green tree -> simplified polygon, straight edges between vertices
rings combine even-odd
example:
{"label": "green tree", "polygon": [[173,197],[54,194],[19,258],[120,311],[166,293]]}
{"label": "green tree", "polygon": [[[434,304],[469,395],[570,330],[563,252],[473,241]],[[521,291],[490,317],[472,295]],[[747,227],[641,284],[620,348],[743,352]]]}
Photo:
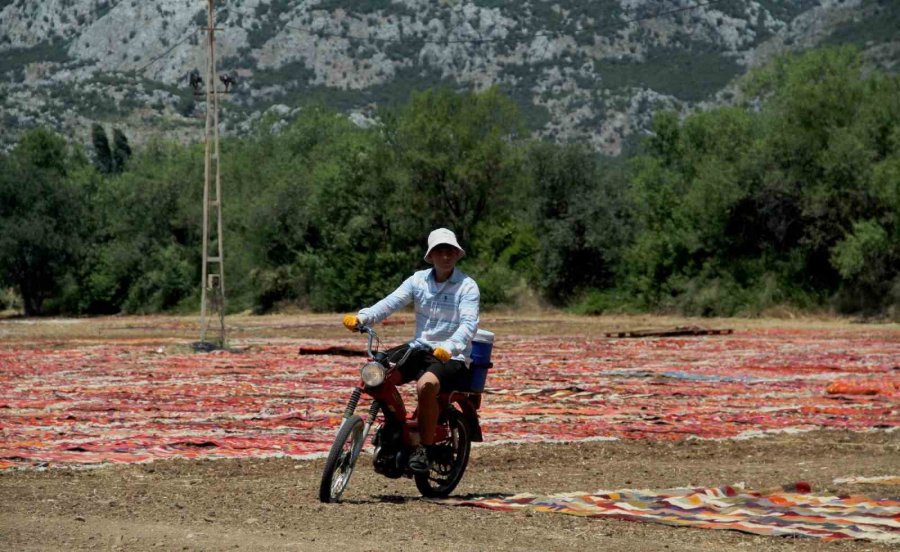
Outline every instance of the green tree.
{"label": "green tree", "polygon": [[601,165],[596,154],[584,147],[574,145],[560,146],[540,142],[528,149],[527,164],[531,189],[529,200],[532,206],[530,220],[540,245],[535,263],[539,287],[544,295],[554,303],[564,304],[587,289],[609,287],[614,284],[623,245],[628,239],[628,215],[623,192],[626,184],[623,172],[611,164]]}
{"label": "green tree", "polygon": [[[251,267],[253,293],[259,310],[267,310],[280,302],[289,301],[318,310],[355,308],[384,294],[400,283],[398,277],[416,262],[408,254],[406,240],[408,220],[397,214],[397,208],[408,209],[408,201],[398,195],[400,188],[392,175],[393,155],[384,147],[378,129],[359,129],[341,115],[321,107],[311,106],[303,109],[297,119],[276,136],[263,129],[251,142],[242,144],[234,160],[254,159],[253,170],[237,169],[233,186],[240,189],[256,189],[244,206],[243,224],[250,228],[246,241],[255,258],[247,261]],[[265,184],[260,186],[259,171],[267,172]]]}
{"label": "green tree", "polygon": [[106,174],[112,173],[114,168],[112,153],[107,135],[103,127],[97,123],[92,124],[92,130],[91,134],[94,153],[94,164],[101,173]]}
{"label": "green tree", "polygon": [[91,223],[95,229],[80,281],[78,310],[89,312],[153,312],[178,308],[182,303],[196,300],[200,279],[200,243],[202,196],[202,152],[197,146],[186,148],[180,145],[154,141],[143,148],[130,162],[128,171],[106,179],[92,200]]}
{"label": "green tree", "polygon": [[409,172],[409,183],[413,197],[422,202],[408,207],[422,209],[428,227],[447,226],[454,230],[465,243],[470,241],[475,224],[487,214],[501,209],[504,202],[522,181],[521,163],[513,144],[523,133],[523,123],[515,103],[494,88],[479,93],[456,93],[448,89],[431,89],[412,95],[408,104],[393,118],[389,118],[386,131],[389,144],[397,149],[400,164]]}
{"label": "green tree", "polygon": [[848,310],[861,310],[869,312],[887,311],[892,318],[900,319],[900,227],[900,155],[893,155],[887,160],[874,166],[872,184],[869,190],[879,207],[871,212],[876,218],[855,221],[853,227],[831,249],[831,262],[842,278],[839,298],[841,305]]}
{"label": "green tree", "polygon": [[85,164],[84,158],[69,148],[63,138],[46,130],[39,129],[25,133],[9,156],[2,157],[0,169],[0,278],[3,284],[16,287],[21,295],[26,315],[44,314],[47,301],[58,296],[64,280],[71,272],[79,257],[83,239],[80,223],[84,209],[84,198],[81,191],[67,179],[72,171]]}
{"label": "green tree", "polygon": [[727,108],[694,115],[680,124],[672,113],[661,113],[655,121],[656,138],[647,145],[648,156],[635,160],[630,195],[638,236],[628,255],[632,281],[643,298],[651,304],[656,303],[672,291],[668,286],[676,282],[672,278],[684,273],[694,274],[705,266],[710,271],[719,259],[734,258],[736,245],[730,232],[731,216],[745,197],[747,184],[744,178],[742,164],[752,157],[753,140],[757,133],[752,116],[740,109]]}
{"label": "green tree", "polygon": [[865,77],[859,52],[850,46],[816,50],[797,56],[785,56],[750,77],[747,91],[765,99],[764,115],[768,126],[765,162],[777,168],[782,178],[781,187],[792,200],[797,214],[797,246],[805,252],[805,268],[813,286],[832,289],[839,283],[839,276],[830,263],[831,249],[852,226],[854,222],[868,218],[873,209],[880,209],[869,192],[873,166],[888,153],[887,137],[900,119],[900,103],[896,100],[898,78],[875,73]]}
{"label": "green tree", "polygon": [[253,170],[237,176],[236,187],[259,186],[258,171],[266,171],[269,178],[246,205],[249,236],[258,260],[250,263],[259,309],[265,310],[284,300],[293,301],[317,310],[355,308],[374,301],[395,288],[415,267],[424,267],[422,248],[425,237],[436,226],[452,226],[469,247],[471,266],[479,272],[490,270],[485,261],[498,251],[478,255],[480,245],[499,245],[502,240],[477,240],[477,232],[509,218],[501,214],[522,174],[512,140],[517,120],[512,104],[493,90],[482,95],[458,94],[447,91],[428,91],[416,96],[402,110],[380,114],[384,126],[367,129],[357,128],[340,115],[319,107],[308,107],[278,135],[271,135],[266,122],[251,144],[243,144],[239,158],[253,159]]}
{"label": "green tree", "polygon": [[116,127],[113,131],[113,144],[111,156],[111,161],[112,172],[119,173],[124,171],[127,160],[131,157],[132,151],[127,138],[123,132]]}
{"label": "green tree", "polygon": [[[636,159],[630,190],[637,233],[625,256],[627,286],[650,307],[672,307],[694,314],[732,314],[739,311],[756,311],[774,303],[789,301],[804,305],[842,292],[857,299],[840,302],[855,310],[864,304],[862,297],[888,296],[892,276],[887,268],[897,256],[890,240],[898,219],[878,176],[887,172],[896,153],[892,140],[900,123],[899,80],[893,76],[863,73],[859,53],[851,48],[834,48],[785,57],[750,75],[744,88],[754,109],[721,108],[689,116],[680,122],[674,114],[659,114],[655,120],[654,136],[645,143],[645,154]],[[863,262],[874,269],[864,278],[859,268]]]}

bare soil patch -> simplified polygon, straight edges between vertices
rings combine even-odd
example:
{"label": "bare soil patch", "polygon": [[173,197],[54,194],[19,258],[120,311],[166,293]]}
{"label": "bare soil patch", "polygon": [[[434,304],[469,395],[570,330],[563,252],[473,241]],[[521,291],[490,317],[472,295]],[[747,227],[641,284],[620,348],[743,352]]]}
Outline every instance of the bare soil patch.
{"label": "bare soil patch", "polygon": [[[364,456],[342,503],[323,505],[315,498],[323,461],[262,460],[170,461],[108,468],[10,472],[0,475],[0,500],[5,506],[0,521],[0,541],[7,550],[442,550],[550,550],[605,549],[629,551],[660,550],[890,550],[890,546],[858,541],[825,542],[749,535],[736,532],[678,528],[613,520],[586,519],[556,514],[510,513],[442,506],[421,500],[410,480],[387,480],[375,474]],[[545,445],[515,445],[475,448],[469,470],[456,495],[529,492],[546,493],[628,488],[665,488],[688,485],[715,486],[744,482],[751,488],[768,488],[801,480],[811,482],[814,491],[896,497],[898,488],[882,485],[834,485],[832,479],[852,475],[875,476],[899,472],[900,440],[896,432],[855,433],[820,431],[797,435],[784,435],[741,441],[680,441],[672,443],[632,441]]]}

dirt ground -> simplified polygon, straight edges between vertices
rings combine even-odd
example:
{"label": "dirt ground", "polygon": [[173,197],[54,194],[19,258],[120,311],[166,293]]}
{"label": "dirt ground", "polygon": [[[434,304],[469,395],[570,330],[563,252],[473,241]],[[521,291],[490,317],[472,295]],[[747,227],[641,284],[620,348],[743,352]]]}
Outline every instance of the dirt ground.
{"label": "dirt ground", "polygon": [[[386,480],[373,472],[369,457],[363,457],[341,504],[321,505],[316,497],[323,461],[290,459],[162,461],[146,464],[94,468],[9,471],[0,473],[0,550],[30,551],[45,550],[565,550],[813,550],[882,551],[896,548],[862,541],[823,541],[754,536],[736,532],[669,527],[660,525],[527,512],[510,513],[439,505],[420,499],[411,480]],[[900,432],[817,431],[745,440],[656,442],[633,441],[485,446],[474,448],[469,469],[455,494],[459,496],[520,492],[545,493],[631,488],[665,488],[689,485],[716,486],[741,482],[757,490],[799,481],[809,481],[814,491],[898,498],[897,485],[835,485],[834,477],[900,475]],[[116,339],[181,340],[195,336],[193,321],[177,318],[116,318],[97,321],[0,321],[0,339],[21,343],[37,339],[88,341]],[[571,317],[533,318],[527,323],[496,315],[493,327],[514,326],[517,331],[567,333],[698,324],[696,320],[640,318],[582,319]],[[274,339],[287,335],[330,335],[334,317],[247,317],[235,319],[232,336],[235,340]],[[840,325],[850,331],[865,331],[866,326],[831,320],[756,321],[702,321],[707,327]]]}
{"label": "dirt ground", "polygon": [[[889,546],[859,541],[831,543],[611,520],[586,519],[558,514],[497,512],[471,508],[441,506],[420,499],[411,480],[388,480],[376,475],[364,457],[341,504],[320,505],[316,495],[323,461],[262,460],[172,461],[94,469],[11,472],[0,475],[0,503],[5,505],[0,521],[0,549],[28,551],[45,550],[519,550],[804,550],[891,550]],[[832,479],[850,474],[875,476],[896,473],[900,467],[900,440],[897,433],[816,432],[742,441],[602,442],[562,445],[517,445],[476,448],[467,474],[457,491],[460,496],[488,493],[544,492],[628,488],[663,488],[690,484],[715,486],[744,481],[750,488],[767,488],[799,480],[809,481],[815,489],[883,497],[897,495],[897,487],[870,485],[835,486]]]}

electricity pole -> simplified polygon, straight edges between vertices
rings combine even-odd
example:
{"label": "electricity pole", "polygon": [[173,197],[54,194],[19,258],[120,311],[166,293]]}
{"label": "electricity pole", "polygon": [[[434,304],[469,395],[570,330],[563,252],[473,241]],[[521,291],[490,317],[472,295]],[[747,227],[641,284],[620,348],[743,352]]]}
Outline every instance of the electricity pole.
{"label": "electricity pole", "polygon": [[[208,54],[206,77],[205,165],[204,171],[202,256],[201,299],[201,327],[200,346],[204,345],[209,327],[211,312],[218,315],[219,323],[218,337],[215,343],[218,347],[225,347],[225,327],[224,323],[225,301],[224,259],[220,169],[218,92],[216,88],[215,39],[215,19],[214,0],[208,0],[207,50]],[[213,218],[212,223],[215,239],[210,236],[210,222],[211,207]],[[210,246],[214,243],[217,248],[217,254],[210,255]]]}

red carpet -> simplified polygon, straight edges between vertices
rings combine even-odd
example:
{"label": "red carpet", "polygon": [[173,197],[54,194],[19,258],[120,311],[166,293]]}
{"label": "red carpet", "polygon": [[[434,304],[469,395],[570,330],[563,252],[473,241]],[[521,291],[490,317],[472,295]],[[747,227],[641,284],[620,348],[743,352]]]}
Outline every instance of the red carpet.
{"label": "red carpet", "polygon": [[[557,441],[605,438],[670,440],[689,438],[738,438],[774,431],[828,428],[858,431],[900,427],[900,332],[888,329],[869,333],[814,330],[743,331],[727,336],[643,339],[540,339],[498,335],[482,413],[486,441]],[[0,344],[0,468],[144,461],[163,458],[304,456],[328,450],[351,387],[356,381],[360,360],[332,355],[297,355],[299,347],[360,347],[359,338],[334,341],[299,340],[252,348],[247,353],[158,353],[158,346],[132,345],[82,346],[53,342],[36,349]]]}

